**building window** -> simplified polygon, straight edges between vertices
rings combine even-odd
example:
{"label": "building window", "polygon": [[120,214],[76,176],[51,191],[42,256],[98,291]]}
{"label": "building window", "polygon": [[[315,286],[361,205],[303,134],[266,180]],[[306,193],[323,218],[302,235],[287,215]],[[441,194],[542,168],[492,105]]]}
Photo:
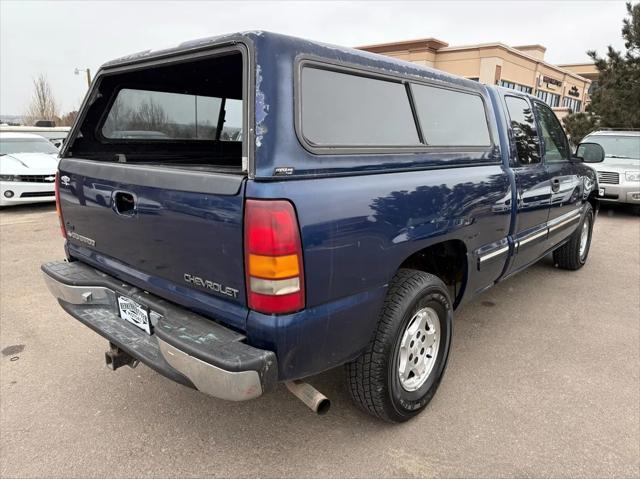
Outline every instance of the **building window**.
{"label": "building window", "polygon": [[504,80],[501,80],[500,85],[500,86],[516,90],[524,93],[531,94],[533,90],[532,87],[527,86]]}
{"label": "building window", "polygon": [[539,89],[536,93],[537,97],[551,107],[556,107],[560,106],[560,95],[545,91]]}
{"label": "building window", "polygon": [[563,107],[565,107],[569,108],[574,112],[580,112],[581,110],[581,101],[575,98],[568,97],[564,97],[563,100]]}

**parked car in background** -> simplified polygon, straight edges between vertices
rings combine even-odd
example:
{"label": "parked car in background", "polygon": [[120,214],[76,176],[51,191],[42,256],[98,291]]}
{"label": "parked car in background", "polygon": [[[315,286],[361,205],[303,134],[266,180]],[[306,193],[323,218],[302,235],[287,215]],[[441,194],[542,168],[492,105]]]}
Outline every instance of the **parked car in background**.
{"label": "parked car in background", "polygon": [[14,126],[2,125],[0,128],[0,133],[30,133],[39,135],[47,139],[56,146],[56,148],[60,149],[69,132],[70,127],[52,127],[30,126]]}
{"label": "parked car in background", "polygon": [[[489,86],[384,56],[269,33],[253,32],[184,43],[174,49],[137,55],[109,63],[99,71],[61,155],[57,195],[66,259],[42,265],[47,286],[65,311],[109,341],[106,362],[113,369],[142,362],[173,380],[219,398],[238,401],[256,398],[282,382],[316,412],[326,411],[328,400],[302,379],[344,364],[352,398],[364,411],[388,421],[406,421],[424,409],[442,380],[451,345],[454,309],[551,252],[558,267],[576,271],[587,262],[598,202],[596,172],[573,154],[556,114],[538,98],[511,89]],[[599,144],[584,143],[578,148],[593,159],[605,157]],[[163,112],[162,121],[139,121],[152,105]],[[133,135],[119,132],[142,130],[165,134]]]}
{"label": "parked car in background", "polygon": [[49,141],[41,136],[27,133],[12,133],[0,132],[0,206],[7,206],[17,204],[54,201],[55,197],[54,188],[54,183],[58,162],[58,149]]}
{"label": "parked car in background", "polygon": [[[583,142],[597,143],[604,149],[605,157],[604,162],[592,164],[593,168],[597,171],[599,187],[599,196],[602,201],[634,205],[636,210],[640,212],[640,131],[604,130],[591,133],[584,138]],[[589,158],[585,158],[585,162],[589,162]]]}

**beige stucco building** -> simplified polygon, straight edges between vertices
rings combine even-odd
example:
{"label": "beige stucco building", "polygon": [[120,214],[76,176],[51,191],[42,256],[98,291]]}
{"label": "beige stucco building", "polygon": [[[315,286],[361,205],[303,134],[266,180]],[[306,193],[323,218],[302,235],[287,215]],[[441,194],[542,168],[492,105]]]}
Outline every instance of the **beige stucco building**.
{"label": "beige stucco building", "polygon": [[593,62],[588,62],[584,63],[559,64],[558,67],[576,74],[585,78],[591,81],[590,91],[591,93],[595,87],[596,89],[599,75],[599,71],[598,70]]}
{"label": "beige stucco building", "polygon": [[438,69],[487,84],[495,84],[523,91],[537,96],[551,106],[560,118],[571,112],[583,111],[587,102],[591,79],[580,74],[584,69],[572,69],[575,65],[557,66],[544,61],[546,47],[537,44],[512,47],[501,43],[491,43],[463,46],[451,46],[440,40],[433,38],[422,39],[357,47],[363,50],[386,55]]}

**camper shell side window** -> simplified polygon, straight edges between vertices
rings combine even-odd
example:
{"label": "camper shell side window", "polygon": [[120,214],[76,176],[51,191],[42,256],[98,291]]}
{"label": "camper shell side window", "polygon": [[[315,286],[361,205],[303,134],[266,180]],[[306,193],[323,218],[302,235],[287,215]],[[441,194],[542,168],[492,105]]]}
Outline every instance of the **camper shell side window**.
{"label": "camper shell side window", "polygon": [[296,130],[300,141],[307,150],[317,154],[399,153],[426,152],[438,149],[475,150],[489,150],[493,145],[485,101],[479,93],[447,85],[436,85],[418,80],[381,74],[367,70],[302,59],[299,63],[296,100]]}

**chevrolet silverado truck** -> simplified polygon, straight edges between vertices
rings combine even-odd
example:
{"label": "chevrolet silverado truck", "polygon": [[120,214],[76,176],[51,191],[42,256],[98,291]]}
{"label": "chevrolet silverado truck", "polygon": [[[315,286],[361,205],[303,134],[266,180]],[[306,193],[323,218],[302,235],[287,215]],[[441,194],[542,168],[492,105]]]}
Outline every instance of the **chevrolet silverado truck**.
{"label": "chevrolet silverado truck", "polygon": [[391,422],[407,421],[425,408],[441,382],[451,347],[454,311],[468,300],[553,252],[556,266],[576,271],[587,262],[597,205],[597,175],[581,158],[587,154],[592,162],[604,157],[601,146],[584,142],[573,155],[560,123],[547,105],[525,93],[483,84],[376,54],[265,32],[248,32],[187,42],[169,50],[140,52],[105,64],[97,74],[61,154],[56,183],[57,208],[67,259],[42,264],[45,281],[64,311],[108,340],[106,363],[113,369],[142,363],[172,380],[218,398],[238,401],[256,398],[283,383],[317,413],[326,412],[330,401],[304,379],[340,365],[346,368],[347,385],[356,404],[370,414]]}

